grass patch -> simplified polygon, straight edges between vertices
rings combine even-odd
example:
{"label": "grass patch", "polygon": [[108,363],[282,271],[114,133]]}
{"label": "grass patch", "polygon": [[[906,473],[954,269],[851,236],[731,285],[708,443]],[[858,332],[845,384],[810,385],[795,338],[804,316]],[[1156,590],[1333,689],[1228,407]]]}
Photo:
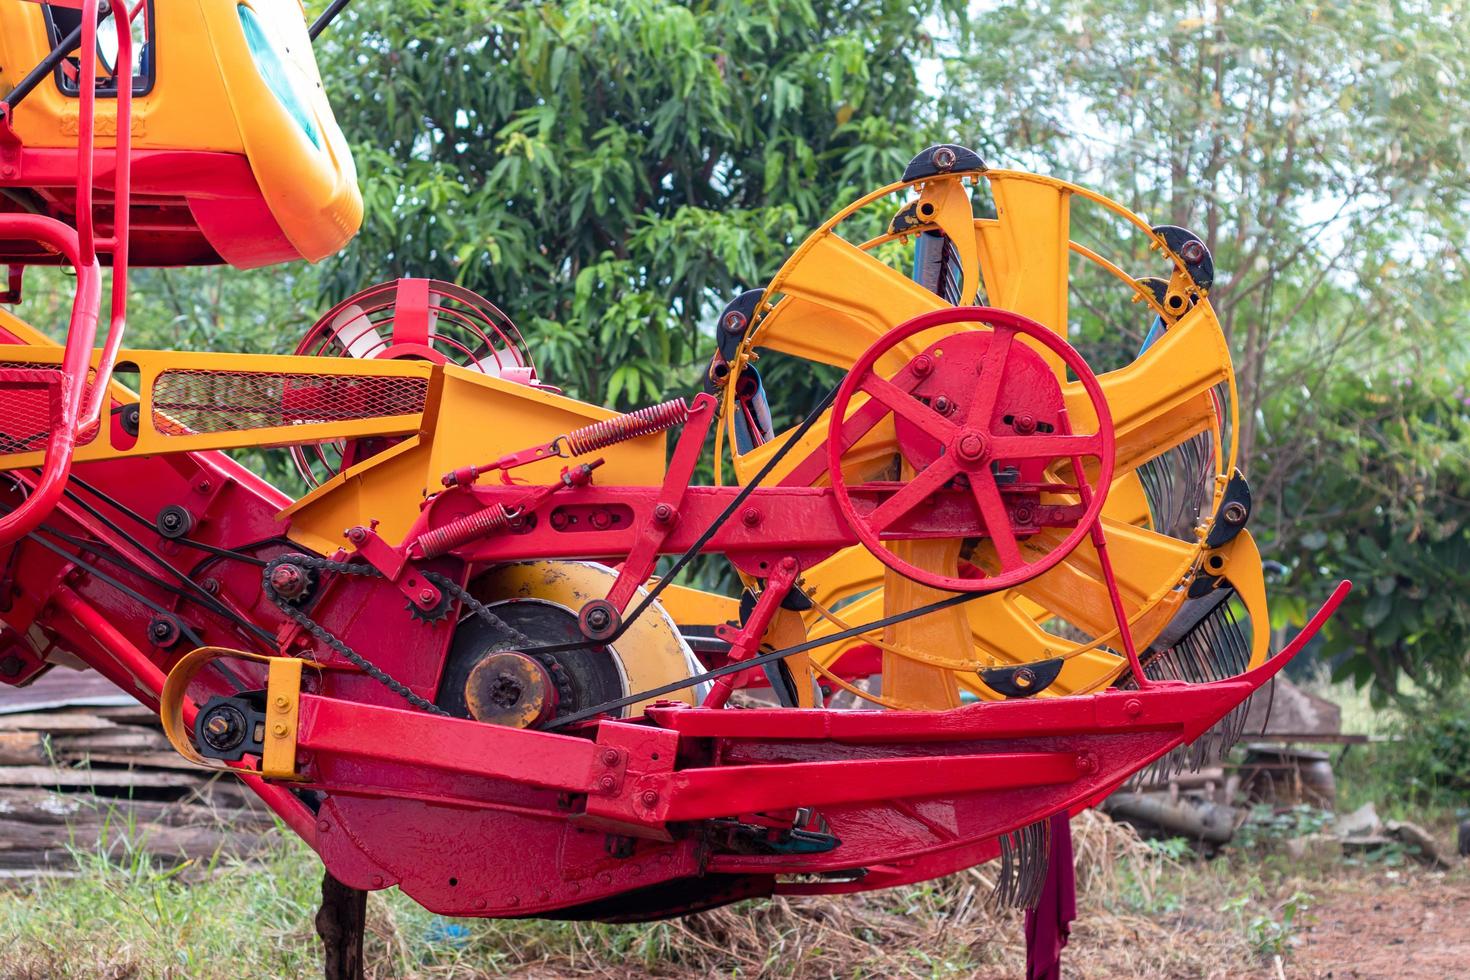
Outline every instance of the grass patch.
{"label": "grass patch", "polygon": [[[528,920],[456,920],[433,915],[392,890],[370,896],[368,958],[372,976],[465,977],[483,976],[1012,977],[1023,971],[1023,916],[985,907],[992,880],[984,867],[922,885],[852,896],[753,901],[677,920],[643,925],[609,925]],[[311,922],[319,899],[320,866],[313,853],[285,830],[255,858],[159,869],[137,850],[118,846],[77,854],[77,876],[18,882],[0,892],[0,975],[7,977],[275,977],[319,974],[319,950]],[[1068,956],[1069,975],[1158,977],[1259,971],[1262,936],[1275,934],[1226,907],[1236,883],[1210,866],[1180,859],[1184,851],[1148,844],[1100,814],[1087,813],[1074,820],[1080,916]]]}

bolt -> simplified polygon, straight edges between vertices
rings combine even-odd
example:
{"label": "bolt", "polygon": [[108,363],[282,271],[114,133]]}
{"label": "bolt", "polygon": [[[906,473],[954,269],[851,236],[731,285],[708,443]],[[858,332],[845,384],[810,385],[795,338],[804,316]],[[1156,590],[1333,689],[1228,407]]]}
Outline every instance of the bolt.
{"label": "bolt", "polygon": [[378,875],[374,874],[372,878],[372,883],[374,887],[382,887],[385,880],[382,875]]}
{"label": "bolt", "polygon": [[320,831],[325,832],[330,830],[331,826],[329,821],[325,819],[318,820],[317,826]]}
{"label": "bolt", "polygon": [[641,796],[641,801],[646,808],[652,808],[657,805],[659,798],[657,792],[650,790],[645,790]]}
{"label": "bolt", "polygon": [[674,507],[666,503],[660,503],[654,508],[653,515],[655,521],[660,524],[667,524],[671,523],[675,515]]}
{"label": "bolt", "polygon": [[563,530],[570,524],[571,520],[568,514],[560,508],[551,513],[550,521],[552,528],[559,531]]}
{"label": "bolt", "polygon": [[288,726],[283,723],[277,723],[272,727],[273,734],[277,737],[285,737],[288,731]]}
{"label": "bolt", "polygon": [[617,765],[619,758],[619,753],[614,749],[609,748],[604,751],[602,755],[602,760],[605,765],[611,767]]}
{"label": "bolt", "polygon": [[590,521],[594,528],[601,530],[609,527],[613,521],[611,515],[606,509],[600,508],[593,511],[590,516]]}
{"label": "bolt", "polygon": [[616,786],[616,779],[611,775],[604,775],[598,782],[599,788],[604,792],[613,792]]}
{"label": "bolt", "polygon": [[275,704],[277,708],[284,711],[289,708],[290,702],[288,698],[284,696],[277,696],[275,699]]}
{"label": "bolt", "polygon": [[933,153],[931,159],[936,169],[940,171],[947,171],[953,167],[957,159],[957,155],[954,149],[948,146],[940,146]]}
{"label": "bolt", "polygon": [[19,675],[24,667],[24,663],[18,656],[10,655],[0,661],[0,675],[13,678]]}
{"label": "bolt", "polygon": [[932,358],[926,354],[921,354],[913,359],[910,366],[912,373],[919,377],[924,377],[931,373],[933,369],[933,365]]}
{"label": "bolt", "polygon": [[209,493],[212,489],[212,482],[207,479],[201,479],[197,485],[197,488],[200,493]]}
{"label": "bolt", "polygon": [[218,594],[221,588],[220,582],[214,578],[205,578],[201,584],[205,592],[212,596]]}
{"label": "bolt", "polygon": [[1079,773],[1087,774],[1096,771],[1097,767],[1097,762],[1095,757],[1092,753],[1086,752],[1081,752],[1076,758],[1075,765]]}
{"label": "bolt", "polygon": [[953,409],[953,404],[949,398],[944,395],[940,395],[933,400],[931,407],[937,412],[942,415],[949,415]]}
{"label": "bolt", "polygon": [[1016,507],[1014,511],[1014,517],[1017,524],[1029,524],[1033,521],[1034,515],[1030,507],[1023,505]]}
{"label": "bolt", "polygon": [[963,436],[959,441],[957,448],[958,453],[962,458],[973,461],[981,459],[986,453],[987,446],[984,437],[976,433],[970,433]]}
{"label": "bolt", "polygon": [[418,602],[423,605],[431,605],[436,601],[437,597],[435,591],[430,588],[423,588],[418,594]]}
{"label": "bolt", "polygon": [[1201,263],[1205,257],[1206,251],[1204,246],[1201,242],[1192,240],[1184,244],[1181,249],[1180,254],[1181,258],[1189,265],[1197,265]]}
{"label": "bolt", "polygon": [[737,311],[731,311],[725,315],[723,322],[723,326],[727,333],[738,334],[743,332],[747,322],[745,317]]}
{"label": "bolt", "polygon": [[744,510],[742,514],[742,522],[748,527],[755,527],[761,522],[761,513],[756,509],[752,507]]}
{"label": "bolt", "polygon": [[223,736],[230,730],[230,724],[228,720],[221,716],[215,716],[209,720],[206,727],[209,732],[217,736]]}
{"label": "bolt", "polygon": [[1019,413],[1014,416],[1012,424],[1015,431],[1020,434],[1026,435],[1034,433],[1037,428],[1037,421],[1032,413]]}
{"label": "bolt", "polygon": [[346,538],[354,545],[359,545],[367,540],[367,530],[359,525],[348,529],[345,533]]}
{"label": "bolt", "polygon": [[277,594],[286,599],[292,599],[299,598],[305,591],[307,582],[305,574],[301,568],[293,564],[287,563],[278,566],[272,570],[271,579],[271,586]]}
{"label": "bolt", "polygon": [[610,614],[606,609],[598,607],[591,610],[587,613],[586,620],[587,626],[595,631],[600,631],[607,628],[611,621]]}
{"label": "bolt", "polygon": [[780,563],[781,569],[786,572],[795,572],[798,566],[795,558],[789,556],[782,559]]}
{"label": "bolt", "polygon": [[1246,506],[1242,503],[1238,501],[1233,501],[1226,504],[1222,512],[1223,519],[1232,524],[1241,524],[1246,520],[1248,513]]}
{"label": "bolt", "polygon": [[1131,718],[1136,718],[1142,714],[1143,710],[1143,704],[1138,698],[1129,698],[1124,705],[1124,713]]}

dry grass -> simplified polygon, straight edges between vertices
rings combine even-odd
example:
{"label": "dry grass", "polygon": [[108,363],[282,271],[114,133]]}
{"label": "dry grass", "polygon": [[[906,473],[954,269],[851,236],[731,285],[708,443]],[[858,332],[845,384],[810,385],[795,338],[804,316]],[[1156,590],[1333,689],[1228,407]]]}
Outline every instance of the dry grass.
{"label": "dry grass", "polygon": [[[852,896],[753,901],[669,922],[634,926],[534,921],[452,921],[429,914],[395,892],[372,896],[368,958],[376,977],[574,976],[617,978],[640,976],[844,977],[1014,977],[1024,969],[1023,916],[990,910],[984,901],[993,883],[986,867],[922,885]],[[320,867],[302,845],[285,835],[265,862],[220,864],[190,883],[141,863],[83,856],[82,876],[18,886],[0,894],[0,975],[8,977],[196,977],[313,975],[320,969],[311,921]],[[1261,971],[1261,963],[1237,916],[1222,910],[1232,882],[1203,866],[1175,861],[1100,814],[1086,813],[1074,821],[1080,915],[1067,958],[1069,977],[1179,977],[1232,976]]]}

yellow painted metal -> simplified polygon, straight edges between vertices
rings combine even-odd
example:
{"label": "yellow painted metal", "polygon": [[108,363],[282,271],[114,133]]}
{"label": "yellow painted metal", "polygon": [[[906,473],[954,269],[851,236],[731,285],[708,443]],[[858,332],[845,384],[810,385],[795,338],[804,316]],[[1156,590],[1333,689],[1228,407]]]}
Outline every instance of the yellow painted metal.
{"label": "yellow painted metal", "polygon": [[296,754],[303,660],[285,657],[270,657],[268,669],[266,711],[267,719],[260,773],[265,777],[283,779],[296,777]]}
{"label": "yellow painted metal", "polygon": [[[319,486],[282,512],[291,519],[290,537],[302,545],[327,554],[339,547],[344,528],[378,519],[378,534],[397,544],[415,520],[425,494],[442,490],[440,479],[447,471],[493,459],[508,451],[548,441],[576,428],[612,417],[617,413],[540,389],[515,384],[471,370],[448,366],[437,370],[438,383],[418,433],[389,450],[368,459]],[[597,471],[598,482],[605,485],[659,485],[665,469],[665,436],[660,433],[620,443],[616,451],[603,454],[607,462]],[[517,469],[516,478],[533,484],[554,482],[566,460],[551,458]],[[372,360],[360,363],[372,365],[391,362]]]}
{"label": "yellow painted metal", "polygon": [[[138,150],[191,150],[238,154],[247,158],[263,198],[286,237],[305,259],[316,261],[337,251],[354,235],[362,220],[362,206],[353,159],[326,97],[309,40],[304,9],[298,0],[153,0],[155,79],[151,92],[133,97],[132,142]],[[0,0],[0,92],[14,85],[51,50],[40,5],[22,0]],[[48,81],[38,86],[15,114],[15,129],[25,145],[40,148],[77,146],[78,102]],[[238,9],[249,6],[269,32],[296,84],[298,95],[321,135],[323,146],[317,147],[267,85],[247,45]],[[116,104],[109,98],[96,102],[97,147],[112,147],[116,133]]]}
{"label": "yellow painted metal", "polygon": [[[495,603],[510,601],[538,601],[559,607],[574,616],[589,600],[605,598],[617,575],[609,567],[591,562],[569,561],[529,561],[496,567],[470,583],[471,592],[481,601],[494,608]],[[628,622],[626,631],[608,650],[620,668],[626,693],[653,689],[686,678],[702,669],[682,639],[674,619],[655,602],[642,616]],[[697,691],[686,688],[661,697],[696,704]],[[656,698],[624,708],[624,717],[638,716]],[[633,601],[638,603],[645,593],[641,588]]]}
{"label": "yellow painted metal", "polygon": [[169,671],[159,700],[159,714],[166,737],[181,756],[198,765],[223,770],[232,769],[219,760],[205,758],[198,752],[183,716],[188,687],[201,668],[212,661],[223,658],[244,660],[267,665],[267,718],[265,731],[261,733],[264,747],[259,771],[262,776],[275,779],[297,779],[296,760],[302,670],[309,662],[294,658],[269,656],[221,647],[208,646],[197,648],[184,655]]}
{"label": "yellow painted metal", "polygon": [[[285,376],[300,380],[331,378],[419,382],[427,393],[434,389],[435,366],[424,362],[401,360],[367,360],[202,352],[124,350],[119,353],[118,366],[138,368],[140,395],[115,384],[112,393],[122,402],[140,401],[139,435],[127,444],[114,444],[109,426],[102,426],[74,455],[79,462],[178,452],[312,443],[374,435],[404,435],[421,429],[422,413],[367,417],[345,421],[282,425],[250,424],[250,413],[242,410],[227,429],[193,432],[170,414],[170,409],[154,404],[159,378],[171,372],[190,372],[200,378],[237,379],[246,384],[261,377]],[[49,342],[44,345],[7,345],[3,358],[9,363],[59,368],[63,348]],[[0,471],[36,466],[44,459],[44,450],[0,454]],[[17,320],[0,309],[0,325],[9,331]]]}
{"label": "yellow painted metal", "polygon": [[[1115,426],[1118,443],[1115,477],[1103,515],[1131,631],[1140,649],[1150,643],[1177,610],[1202,558],[1204,537],[1234,463],[1235,446],[1220,437],[1238,429],[1229,351],[1205,292],[1189,284],[1185,265],[1140,217],[1084,188],[1040,175],[997,170],[976,174],[956,174],[878,189],[838,212],[808,238],[770,282],[751,332],[732,363],[732,380],[765,350],[846,368],[882,334],[915,315],[948,305],[886,262],[903,236],[892,233],[855,245],[841,238],[842,223],[865,209],[887,205],[897,196],[911,192],[925,228],[944,231],[957,246],[965,299],[978,279],[987,304],[1023,313],[1066,337],[1069,266],[1074,256],[1099,265],[1170,328],[1134,363],[1099,375]],[[1048,695],[1094,689],[1116,677],[1122,666],[1116,625],[1093,548],[1086,543],[1053,570],[1010,592],[974,600],[953,618],[968,621],[967,637],[947,660],[1007,665],[1062,655],[1067,663]],[[1178,541],[1154,530],[1138,467],[1201,433],[1209,433],[1214,447],[1215,491],[1193,540]],[[1172,264],[1171,288],[1189,288],[1193,303],[1182,316],[1170,310],[1116,264],[1085,244],[1071,240],[1071,208],[1077,200],[1100,206],[1136,229]],[[905,608],[912,595],[893,602],[885,594],[898,583],[867,553],[850,548],[809,571],[803,580],[823,604],[845,602],[844,621],[857,624]],[[885,679],[908,685],[917,677],[929,679],[899,695],[884,688],[896,701],[940,704],[950,699],[949,682],[937,680],[932,663],[890,671],[891,654],[885,652]],[[890,421],[866,435],[843,459],[856,476],[890,466],[898,451]],[[1055,357],[1038,350],[1057,368],[1073,426],[1080,432],[1096,429],[1096,416],[1079,384],[1068,381]],[[823,417],[767,479],[775,483],[824,442],[828,421]],[[736,477],[743,482],[766,463],[786,433],[731,459]],[[887,355],[877,370],[894,371],[917,352],[962,324],[922,334]],[[965,184],[986,181],[997,212],[993,218],[974,218]],[[817,662],[827,666],[861,637],[817,651]],[[1053,546],[1063,534],[1047,531],[1026,543],[1034,553]],[[806,617],[813,636],[828,635],[839,628],[813,613]],[[973,674],[959,673],[958,684],[984,697],[994,697]],[[734,383],[726,383],[725,425],[732,425]],[[972,223],[974,249],[960,232],[959,214]],[[935,637],[955,630],[954,622],[927,626]],[[991,551],[984,542],[971,558],[984,566]],[[1065,464],[1054,475],[1061,481],[1070,475]]]}

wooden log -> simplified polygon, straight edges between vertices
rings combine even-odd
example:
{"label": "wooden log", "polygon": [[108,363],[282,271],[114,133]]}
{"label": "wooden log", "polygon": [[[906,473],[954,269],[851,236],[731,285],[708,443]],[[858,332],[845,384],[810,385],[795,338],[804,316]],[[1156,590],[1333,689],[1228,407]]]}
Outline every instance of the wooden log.
{"label": "wooden log", "polygon": [[8,732],[0,731],[0,766],[28,765],[43,764],[48,761],[44,736],[38,732]]}

